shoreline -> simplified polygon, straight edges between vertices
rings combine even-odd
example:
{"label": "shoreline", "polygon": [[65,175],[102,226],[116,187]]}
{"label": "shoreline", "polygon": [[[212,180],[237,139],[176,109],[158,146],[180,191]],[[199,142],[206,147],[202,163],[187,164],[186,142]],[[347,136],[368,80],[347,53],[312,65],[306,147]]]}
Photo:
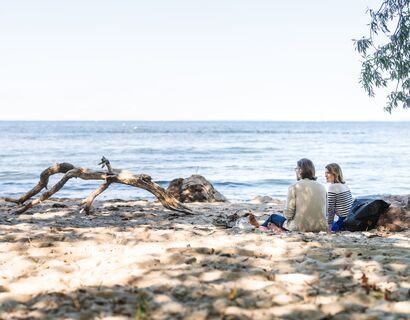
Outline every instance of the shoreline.
{"label": "shoreline", "polygon": [[[399,232],[386,232],[379,230],[364,232],[343,232],[338,234],[289,232],[278,234],[235,228],[225,228],[218,225],[218,221],[225,221],[232,215],[242,216],[251,211],[261,220],[273,211],[283,210],[284,201],[261,203],[200,203],[186,204],[195,210],[193,215],[181,215],[163,208],[159,203],[143,200],[96,200],[91,215],[79,214],[80,199],[67,199],[53,198],[31,209],[29,213],[17,216],[11,214],[15,205],[0,198],[0,318],[66,319],[105,318],[122,319],[165,319],[170,318],[191,319],[247,318],[270,319],[321,319],[325,317],[344,319],[373,317],[377,318],[402,319],[410,312],[410,230]],[[400,206],[408,195],[391,196],[392,205]]]}

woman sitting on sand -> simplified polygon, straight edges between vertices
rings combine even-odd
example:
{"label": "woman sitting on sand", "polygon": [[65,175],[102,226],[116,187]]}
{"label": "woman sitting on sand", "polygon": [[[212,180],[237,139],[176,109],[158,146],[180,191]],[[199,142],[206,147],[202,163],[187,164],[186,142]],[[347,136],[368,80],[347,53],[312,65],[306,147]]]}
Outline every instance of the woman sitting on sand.
{"label": "woman sitting on sand", "polygon": [[325,187],[316,181],[314,163],[308,159],[301,159],[297,162],[297,166],[295,169],[297,182],[290,186],[288,190],[287,203],[286,207],[284,211],[284,216],[277,214],[272,214],[260,227],[253,214],[249,214],[249,222],[256,227],[258,227],[262,230],[281,230],[312,232],[327,231],[328,227],[326,221],[326,205],[327,197]]}
{"label": "woman sitting on sand", "polygon": [[[328,186],[328,196],[327,221],[329,226],[329,230],[335,232],[343,230],[344,221],[348,214],[352,205],[353,201],[351,192],[349,188],[345,183],[342,172],[341,168],[337,163],[332,163],[325,166],[325,173],[326,181],[329,185]],[[338,217],[338,221],[334,221],[335,215],[339,216]]]}

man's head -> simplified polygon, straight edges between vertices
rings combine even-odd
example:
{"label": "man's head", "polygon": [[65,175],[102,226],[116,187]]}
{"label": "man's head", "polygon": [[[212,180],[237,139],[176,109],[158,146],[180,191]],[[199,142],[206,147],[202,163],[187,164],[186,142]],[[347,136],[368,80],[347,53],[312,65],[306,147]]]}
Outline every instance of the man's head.
{"label": "man's head", "polygon": [[298,180],[302,179],[306,179],[315,180],[318,178],[315,175],[315,167],[312,161],[308,159],[304,158],[301,159],[297,161],[297,166],[296,170],[297,178]]}

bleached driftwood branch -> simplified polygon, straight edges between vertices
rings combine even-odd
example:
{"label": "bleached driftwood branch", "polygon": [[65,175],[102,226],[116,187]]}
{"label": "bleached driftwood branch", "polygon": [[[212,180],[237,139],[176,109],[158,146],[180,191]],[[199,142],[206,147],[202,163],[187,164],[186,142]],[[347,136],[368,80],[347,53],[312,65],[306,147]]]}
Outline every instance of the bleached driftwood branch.
{"label": "bleached driftwood branch", "polygon": [[[103,192],[113,183],[118,183],[132,186],[143,189],[153,194],[161,203],[167,209],[184,213],[192,213],[192,211],[166,192],[163,188],[151,180],[151,176],[144,174],[136,175],[130,172],[123,170],[117,170],[112,168],[110,163],[104,156],[100,164],[103,168],[106,167],[108,171],[96,171],[85,168],[76,167],[69,163],[61,163],[51,166],[43,171],[40,176],[40,179],[37,185],[18,199],[6,198],[5,201],[13,202],[23,206],[19,209],[15,211],[17,215],[25,212],[34,206],[46,200],[61,189],[67,181],[73,178],[79,178],[85,180],[101,180],[105,182],[102,185],[90,194],[87,198],[82,201],[83,209],[81,210],[88,214],[95,198]],[[49,177],[58,173],[64,173],[63,177],[47,191],[43,193],[40,197],[26,204],[23,204],[45,188],[47,188]]]}

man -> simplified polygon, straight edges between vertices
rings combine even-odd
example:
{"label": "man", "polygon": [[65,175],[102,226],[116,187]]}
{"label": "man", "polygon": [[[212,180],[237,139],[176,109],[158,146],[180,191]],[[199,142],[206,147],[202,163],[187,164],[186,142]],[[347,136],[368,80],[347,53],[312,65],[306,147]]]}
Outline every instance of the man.
{"label": "man", "polygon": [[249,218],[249,222],[262,230],[277,230],[279,228],[290,231],[314,232],[327,231],[328,229],[326,219],[327,199],[327,195],[325,187],[316,181],[315,170],[314,164],[311,160],[303,158],[298,161],[295,169],[297,182],[290,186],[288,189],[287,203],[284,212],[284,216],[277,214],[272,214],[260,227],[252,213]]}

